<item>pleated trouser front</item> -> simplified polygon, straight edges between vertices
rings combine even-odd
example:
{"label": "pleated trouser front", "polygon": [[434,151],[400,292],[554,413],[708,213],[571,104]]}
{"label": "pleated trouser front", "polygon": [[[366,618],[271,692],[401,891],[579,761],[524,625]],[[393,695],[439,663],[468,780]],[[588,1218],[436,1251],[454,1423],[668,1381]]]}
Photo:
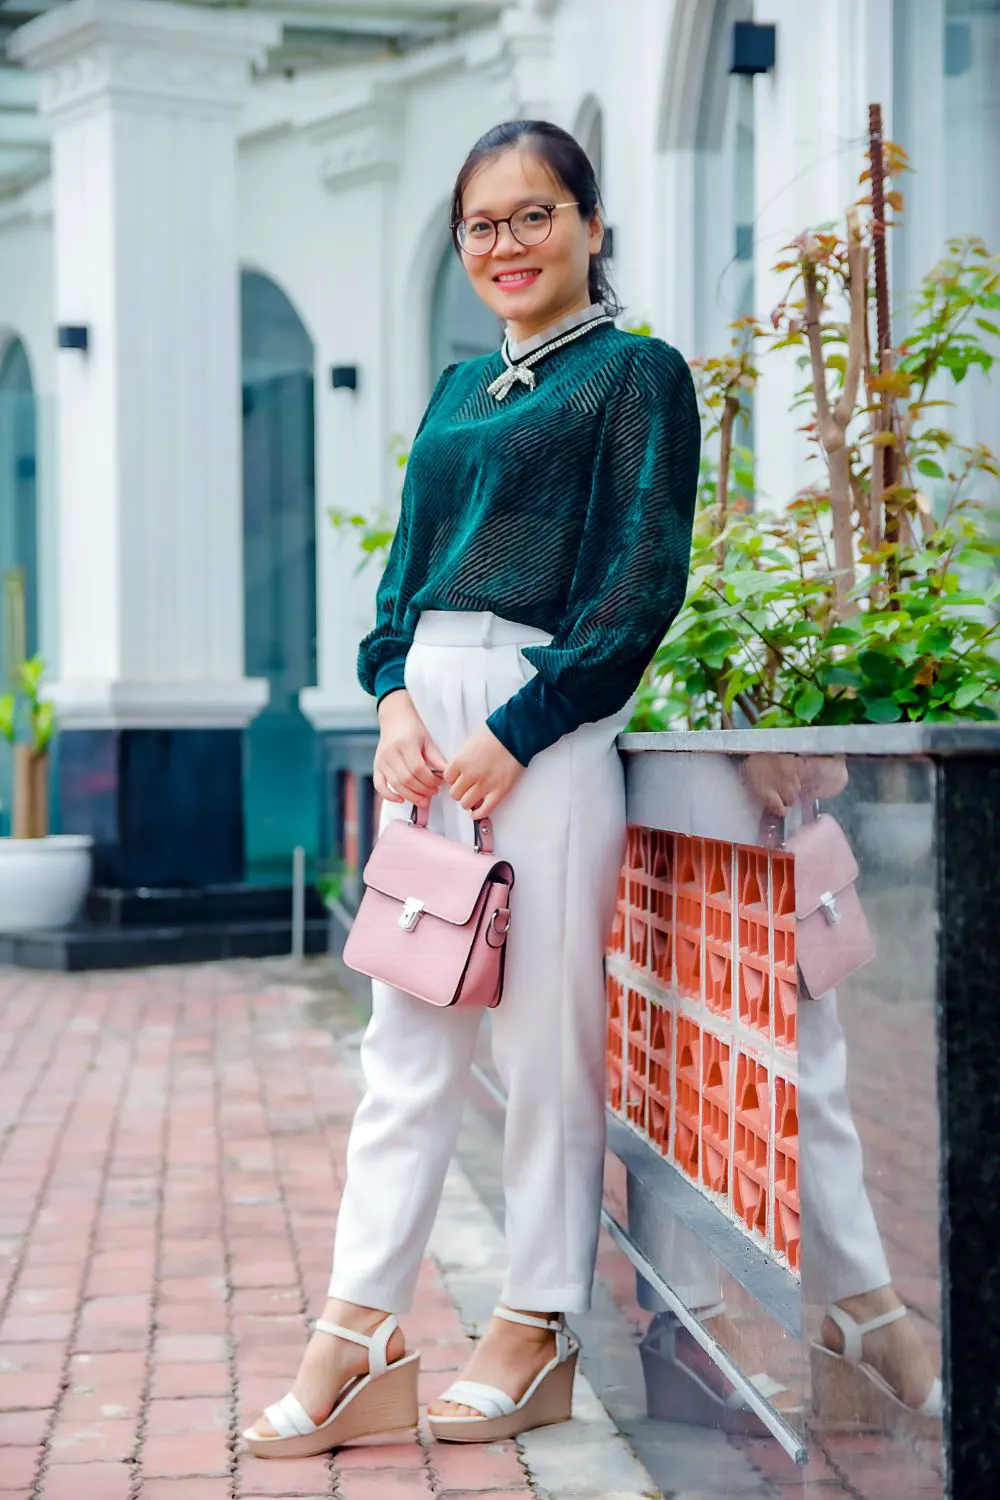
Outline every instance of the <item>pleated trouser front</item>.
{"label": "pleated trouser front", "polygon": [[[508,1271],[499,1295],[514,1308],[578,1312],[589,1308],[599,1224],[605,1143],[606,1004],[602,961],[612,920],[625,831],[624,777],[615,741],[630,716],[628,706],[613,717],[583,726],[536,756],[493,816],[495,852],[513,864],[515,880],[503,999],[488,1015],[493,1059],[507,1095],[503,1163]],[[478,1008],[437,1008],[387,984],[372,983],[372,1015],[360,1049],[366,1089],[354,1120],[347,1150],[347,1178],[337,1222],[330,1295],[395,1312],[408,1310],[456,1140],[483,1011]],[[534,674],[520,647],[548,641],[546,634],[488,614],[432,611],[421,615],[406,663],[405,686],[443,756],[448,757]],[[428,825],[441,833],[472,842],[472,819],[444,790],[433,799]],[[410,804],[386,804],[381,822],[410,815]]]}

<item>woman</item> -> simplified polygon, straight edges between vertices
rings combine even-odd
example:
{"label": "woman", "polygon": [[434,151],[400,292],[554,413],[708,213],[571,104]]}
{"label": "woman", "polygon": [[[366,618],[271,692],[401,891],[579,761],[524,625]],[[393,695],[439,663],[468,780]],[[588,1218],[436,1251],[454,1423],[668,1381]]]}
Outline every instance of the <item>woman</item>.
{"label": "woman", "polygon": [[[620,332],[601,256],[604,232],[594,169],[572,136],[545,122],[512,122],[493,129],[476,145],[460,171],[453,198],[454,243],[475,290],[507,323],[501,352],[447,368],[438,381],[409,456],[399,524],[378,596],[377,626],[359,647],[359,680],[377,698],[380,733],[374,776],[386,821],[430,804],[430,827],[469,842],[475,818],[492,818],[496,853],[513,864],[516,879],[503,1000],[491,1017],[492,1054],[508,1095],[504,1148],[508,1273],[495,1314],[462,1379],[429,1406],[436,1437],[484,1442],[568,1417],[577,1347],[563,1316],[588,1309],[598,1235],[605,1139],[605,1008],[603,956],[614,905],[625,823],[623,775],[614,740],[630,718],[630,697],[685,595],[701,433],[692,378],[682,355],[665,343]],[[438,1008],[377,982],[362,1054],[367,1089],[351,1130],[328,1302],[291,1391],[246,1434],[253,1452],[272,1457],[326,1451],[350,1438],[415,1424],[416,1356],[408,1354],[395,1315],[408,1310],[454,1144],[481,1012]]]}

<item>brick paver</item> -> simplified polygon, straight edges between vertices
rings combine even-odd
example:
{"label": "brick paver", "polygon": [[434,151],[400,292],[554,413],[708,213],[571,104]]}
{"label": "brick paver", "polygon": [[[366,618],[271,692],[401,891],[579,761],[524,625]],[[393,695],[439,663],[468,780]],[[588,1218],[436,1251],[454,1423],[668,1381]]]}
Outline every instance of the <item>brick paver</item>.
{"label": "brick paver", "polygon": [[[306,1316],[322,1306],[348,1130],[357,1099],[327,1032],[312,1027],[294,999],[251,965],[56,978],[0,970],[0,1500],[284,1500],[284,1496],[349,1500],[423,1500],[427,1497],[523,1498],[533,1494],[513,1443],[471,1450],[435,1446],[423,1423],[417,1442],[387,1443],[308,1461],[269,1464],[241,1452],[239,1433],[262,1405],[287,1389],[307,1333]],[[465,1362],[470,1345],[433,1261],[421,1271],[421,1295],[406,1334],[425,1351],[422,1394],[435,1395]]]}

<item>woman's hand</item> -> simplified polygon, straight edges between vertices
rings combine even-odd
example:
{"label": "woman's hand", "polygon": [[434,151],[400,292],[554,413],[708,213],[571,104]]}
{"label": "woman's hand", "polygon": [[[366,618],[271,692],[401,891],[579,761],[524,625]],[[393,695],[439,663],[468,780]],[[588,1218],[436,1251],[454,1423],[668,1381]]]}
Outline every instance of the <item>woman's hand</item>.
{"label": "woman's hand", "polygon": [[478,819],[491,816],[501,801],[509,792],[526,769],[500,742],[484,724],[465,743],[444,769],[444,780],[451,788],[451,797]]}
{"label": "woman's hand", "polygon": [[798,801],[802,788],[802,763],[799,757],[787,754],[765,753],[751,753],[742,764],[740,774],[745,784],[767,811],[777,816],[785,816]]}
{"label": "woman's hand", "polygon": [[397,803],[409,800],[420,806],[427,806],[439,789],[441,773],[445,766],[445,758],[434,743],[405,690],[398,690],[383,699],[378,710],[380,737],[374,760],[374,783],[376,791],[386,801]]}

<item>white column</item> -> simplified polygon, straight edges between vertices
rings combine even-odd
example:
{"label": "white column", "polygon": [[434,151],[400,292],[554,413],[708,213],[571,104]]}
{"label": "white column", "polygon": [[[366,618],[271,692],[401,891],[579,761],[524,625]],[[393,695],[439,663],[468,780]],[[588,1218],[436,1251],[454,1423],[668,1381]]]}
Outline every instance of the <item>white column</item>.
{"label": "white column", "polygon": [[[374,700],[361,689],[356,676],[357,643],[374,624],[374,597],[382,565],[376,558],[358,573],[361,554],[354,533],[333,529],[327,511],[395,514],[402,477],[389,452],[393,431],[390,418],[390,275],[392,263],[392,217],[401,144],[401,108],[396,96],[375,89],[366,102],[310,127],[317,167],[336,204],[337,220],[344,228],[332,241],[327,279],[333,304],[328,308],[317,343],[317,549],[318,685],[299,694],[302,710],[320,732],[371,726],[376,722]],[[358,365],[358,390],[330,389],[331,365]]]}
{"label": "white column", "polygon": [[59,353],[59,680],[52,688],[63,728],[243,726],[266,702],[267,684],[244,676],[238,281],[235,199],[236,127],[252,64],[279,38],[276,23],[230,12],[216,15],[153,0],[77,0],[23,27],[12,40],[13,55],[40,75],[40,107],[52,129],[56,321],[88,327],[89,350]]}

